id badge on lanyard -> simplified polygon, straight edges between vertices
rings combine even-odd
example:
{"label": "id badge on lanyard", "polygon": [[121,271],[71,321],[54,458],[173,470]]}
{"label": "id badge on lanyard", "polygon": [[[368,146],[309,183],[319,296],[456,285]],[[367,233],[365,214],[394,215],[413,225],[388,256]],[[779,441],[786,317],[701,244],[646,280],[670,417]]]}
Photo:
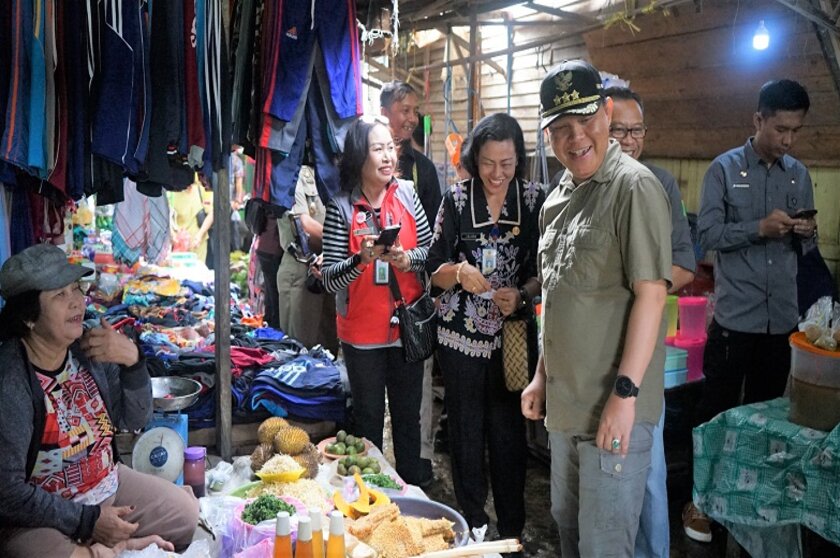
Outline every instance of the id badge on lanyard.
{"label": "id badge on lanyard", "polygon": [[498,253],[497,246],[497,241],[500,235],[498,225],[494,224],[490,232],[490,243],[482,247],[482,255],[481,268],[483,276],[488,276],[497,270],[497,257]]}

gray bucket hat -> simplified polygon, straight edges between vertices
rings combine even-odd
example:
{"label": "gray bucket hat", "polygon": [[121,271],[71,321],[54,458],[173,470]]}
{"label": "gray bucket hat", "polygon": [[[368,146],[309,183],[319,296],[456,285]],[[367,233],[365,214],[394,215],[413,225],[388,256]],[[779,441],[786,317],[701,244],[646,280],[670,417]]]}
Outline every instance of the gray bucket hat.
{"label": "gray bucket hat", "polygon": [[65,253],[55,245],[49,244],[39,244],[30,247],[17,254],[10,257],[0,269],[0,296],[7,299],[30,290],[44,291],[62,288],[92,273],[92,269],[69,263]]}

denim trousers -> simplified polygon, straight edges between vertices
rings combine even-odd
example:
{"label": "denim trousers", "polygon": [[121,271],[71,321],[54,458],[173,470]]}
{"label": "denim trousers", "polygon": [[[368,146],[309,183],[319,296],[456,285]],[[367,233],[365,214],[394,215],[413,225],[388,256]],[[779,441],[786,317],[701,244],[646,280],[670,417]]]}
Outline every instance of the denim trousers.
{"label": "denim trousers", "polygon": [[370,349],[360,349],[342,342],[342,349],[347,367],[353,403],[354,434],[364,437],[382,449],[384,424],[386,389],[392,428],[392,433],[397,473],[409,484],[419,484],[427,482],[431,476],[431,463],[421,458],[420,410],[424,369],[423,362],[407,363],[404,358],[402,347],[390,347]]}
{"label": "denim trousers", "polygon": [[521,413],[520,398],[521,392],[509,392],[504,383],[501,349],[494,352],[490,360],[470,357],[458,351],[444,347],[438,347],[438,356],[445,383],[451,463],[456,499],[470,527],[479,527],[490,522],[485,507],[488,494],[486,460],[489,464],[489,476],[494,498],[498,532],[503,537],[520,537],[525,521],[524,491],[527,460],[527,452],[524,419]]}
{"label": "denim trousers", "polygon": [[626,457],[599,449],[592,434],[561,432],[548,432],[551,451],[551,489],[552,515],[558,525],[561,555],[565,558],[583,557],[633,557],[636,538],[650,462],[653,428],[653,423],[636,423],[631,432],[630,448]]}
{"label": "denim trousers", "polygon": [[650,467],[647,477],[644,498],[635,545],[635,558],[668,558],[670,549],[670,532],[667,487],[667,470],[663,434],[665,413],[664,408],[659,423],[654,427],[651,454]]}

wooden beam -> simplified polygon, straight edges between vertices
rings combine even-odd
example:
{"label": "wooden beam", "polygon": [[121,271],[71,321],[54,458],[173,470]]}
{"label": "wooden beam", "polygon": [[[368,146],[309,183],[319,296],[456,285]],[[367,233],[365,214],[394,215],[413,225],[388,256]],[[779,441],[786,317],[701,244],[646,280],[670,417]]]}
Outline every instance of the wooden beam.
{"label": "wooden beam", "polygon": [[412,84],[412,82],[419,87],[422,87],[422,82],[413,75],[413,69],[409,71],[404,70],[398,67],[390,68],[379,62],[373,58],[368,58],[366,61],[369,65],[380,71],[388,73],[390,75],[392,71],[399,77],[408,84]]}
{"label": "wooden beam", "polygon": [[[467,15],[460,12],[461,7],[459,6],[445,12],[443,15],[432,16],[427,18],[416,18],[411,15],[405,16],[406,24],[418,28],[423,25],[427,25],[434,27],[440,24],[446,24],[453,19],[453,13],[462,16]],[[501,10],[521,3],[521,0],[495,0],[497,1],[483,3],[474,5],[470,8],[476,15]]]}
{"label": "wooden beam", "polygon": [[[477,103],[477,97],[476,92],[479,79],[478,64],[479,60],[476,58],[478,45],[477,12],[474,7],[470,13],[470,22],[469,61],[468,84],[467,129],[467,133],[471,133],[474,126],[475,114]],[[456,48],[458,46],[456,41]]]}
{"label": "wooden beam", "polygon": [[216,368],[216,449],[223,460],[230,461],[232,456],[231,447],[232,405],[231,396],[232,390],[230,348],[231,313],[230,308],[231,295],[230,290],[230,237],[231,217],[229,175],[230,156],[237,156],[228,154],[225,166],[216,173],[216,182],[219,186],[214,193],[213,224],[215,230],[214,255],[215,352]]}
{"label": "wooden beam", "polygon": [[[507,76],[505,70],[499,64],[492,60],[489,59],[485,61],[489,66],[495,70],[507,81]],[[462,46],[469,49],[470,43],[461,37],[453,33],[452,37],[457,47]],[[447,32],[445,28],[440,27],[437,28],[445,34]],[[451,62],[460,63],[461,59],[457,59]],[[459,55],[461,52],[459,47],[459,49]]]}
{"label": "wooden beam", "polygon": [[779,3],[789,8],[807,19],[829,31],[837,36],[840,36],[840,28],[835,22],[830,20],[826,14],[820,9],[815,8],[811,5],[801,3],[797,0],[775,0]]}
{"label": "wooden beam", "polygon": [[536,11],[556,16],[556,17],[578,23],[587,24],[591,24],[596,22],[596,20],[590,17],[572,12],[556,8],[541,5],[529,0],[525,5],[526,6]]}
{"label": "wooden beam", "polygon": [[[517,52],[536,48],[547,44],[558,43],[563,40],[579,36],[587,32],[602,28],[603,24],[600,22],[578,28],[572,32],[565,32],[549,37],[545,37],[507,49],[498,50],[485,53],[472,55],[463,61],[469,63],[476,61],[482,61],[496,57],[505,55],[509,52]],[[664,9],[694,1],[692,0],[664,0],[656,5]],[[443,68],[448,64],[444,61],[422,66],[410,68],[413,70],[429,70]],[[642,13],[642,8],[639,8],[630,14],[633,16]]]}
{"label": "wooden beam", "polygon": [[[507,21],[494,19],[492,20],[478,20],[479,27],[492,26],[506,26],[511,25],[515,27],[527,27],[552,26],[552,27],[573,25],[570,21],[545,20],[523,21]],[[447,21],[447,24],[453,27],[469,27],[469,20],[461,18]],[[429,26],[428,28],[442,28],[442,24],[438,24]],[[416,26],[412,30],[420,30],[428,27]]]}
{"label": "wooden beam", "polygon": [[[840,95],[840,35],[834,33],[830,33],[814,24],[815,29],[827,64],[835,85],[835,89]],[[819,7],[824,13],[828,13],[831,8],[830,3],[826,0],[811,0],[817,2]],[[834,13],[840,10],[840,2],[838,6]]]}
{"label": "wooden beam", "polygon": [[448,11],[447,8],[452,4],[451,0],[437,0],[426,6],[419,9],[415,12],[411,13],[410,17],[412,21],[417,18],[425,18],[425,17],[438,15],[439,13]]}

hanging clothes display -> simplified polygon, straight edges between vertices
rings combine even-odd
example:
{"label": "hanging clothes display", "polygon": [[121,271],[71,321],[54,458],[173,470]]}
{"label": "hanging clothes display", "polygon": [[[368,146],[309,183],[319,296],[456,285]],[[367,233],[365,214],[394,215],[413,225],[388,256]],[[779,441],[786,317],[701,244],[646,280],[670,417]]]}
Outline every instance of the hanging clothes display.
{"label": "hanging clothes display", "polygon": [[[15,190],[15,209],[28,208],[28,218],[17,215],[11,221],[14,250],[50,237],[54,232],[35,215],[42,202],[23,205],[28,192],[50,199],[48,215],[55,211],[61,221],[67,200],[95,194],[99,205],[118,203],[131,198],[157,209],[165,200],[147,202],[143,196],[160,197],[163,189],[181,190],[191,183],[196,169],[208,175],[222,169],[230,152],[229,69],[221,15],[223,0],[170,0],[153,4],[148,0],[8,0],[0,5],[0,181]],[[137,186],[124,193],[124,177]],[[158,240],[151,240],[151,252],[156,258]]]}
{"label": "hanging clothes display", "polygon": [[312,70],[312,53],[316,43],[320,46],[327,76],[328,91],[340,119],[360,115],[363,111],[360,59],[361,51],[356,23],[355,2],[351,0],[294,0],[281,3],[273,21],[275,28],[272,39],[272,51],[276,53],[273,63],[265,66],[270,79],[263,111],[283,121],[291,121],[299,104],[306,96],[306,89]]}
{"label": "hanging clothes display", "polygon": [[140,194],[134,182],[126,177],[124,186],[125,200],[115,205],[113,222],[112,241],[115,259],[126,263],[131,266],[143,255],[149,263],[159,263],[168,256],[170,247],[169,222],[169,204],[166,196],[151,197]]}
{"label": "hanging clothes display", "polygon": [[136,177],[145,161],[148,145],[149,95],[148,85],[149,75],[148,45],[145,3],[134,0],[102,0],[96,3],[96,12],[91,12],[91,44],[97,46],[97,64],[91,88],[91,148],[93,153],[121,166],[132,176]]}
{"label": "hanging clothes display", "polygon": [[235,136],[257,159],[254,194],[276,206],[288,208],[294,204],[294,190],[306,143],[312,148],[319,194],[326,203],[339,189],[338,173],[334,162],[343,149],[343,138],[350,123],[363,112],[361,89],[361,59],[354,2],[347,0],[293,0],[281,3],[265,3],[260,0],[242,0],[234,6],[236,61],[234,76],[233,108]]}

